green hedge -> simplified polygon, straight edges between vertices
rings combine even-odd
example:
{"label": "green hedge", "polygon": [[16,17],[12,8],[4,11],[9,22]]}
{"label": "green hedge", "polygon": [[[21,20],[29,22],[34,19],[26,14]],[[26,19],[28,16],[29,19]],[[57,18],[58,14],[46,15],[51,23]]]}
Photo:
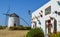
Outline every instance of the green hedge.
{"label": "green hedge", "polygon": [[0,29],[6,29],[6,26],[0,26]]}
{"label": "green hedge", "polygon": [[44,34],[42,29],[40,28],[34,28],[36,29],[32,29],[27,33],[26,37],[44,37]]}
{"label": "green hedge", "polygon": [[25,27],[25,30],[31,30],[31,27]]}
{"label": "green hedge", "polygon": [[30,27],[11,27],[8,29],[13,30],[30,30],[32,28]]}

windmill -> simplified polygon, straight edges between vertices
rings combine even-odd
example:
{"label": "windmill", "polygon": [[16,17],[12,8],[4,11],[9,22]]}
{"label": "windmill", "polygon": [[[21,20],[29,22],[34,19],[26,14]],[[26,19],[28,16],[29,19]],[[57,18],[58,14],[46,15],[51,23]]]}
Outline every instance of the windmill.
{"label": "windmill", "polygon": [[20,24],[20,20],[19,22],[20,19],[24,21],[27,25],[30,25],[26,22],[28,21],[25,21],[25,19],[19,16],[15,13],[10,14],[8,15],[9,17],[8,23],[8,27],[18,27]]}
{"label": "windmill", "polygon": [[[8,16],[9,18],[11,16],[10,11],[10,7],[9,5],[7,12],[2,14],[5,15],[5,22],[4,22],[7,27],[8,20]],[[20,19],[24,21],[27,25],[29,25],[27,21],[25,19],[21,17],[19,17]]]}

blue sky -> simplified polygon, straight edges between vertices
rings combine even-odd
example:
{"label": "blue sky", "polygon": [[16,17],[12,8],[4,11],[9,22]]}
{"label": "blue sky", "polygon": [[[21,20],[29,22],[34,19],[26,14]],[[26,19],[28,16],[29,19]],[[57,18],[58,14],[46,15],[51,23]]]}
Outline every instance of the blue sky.
{"label": "blue sky", "polygon": [[[0,25],[5,25],[5,16],[1,14],[3,13],[6,13],[8,9],[9,5],[10,7],[10,11],[8,12],[12,13],[15,13],[19,15],[19,16],[23,18],[31,25],[31,20],[28,14],[28,10],[31,10],[31,13],[36,10],[49,1],[50,0],[0,0]],[[20,20],[20,24],[25,26],[29,26],[22,20]]]}

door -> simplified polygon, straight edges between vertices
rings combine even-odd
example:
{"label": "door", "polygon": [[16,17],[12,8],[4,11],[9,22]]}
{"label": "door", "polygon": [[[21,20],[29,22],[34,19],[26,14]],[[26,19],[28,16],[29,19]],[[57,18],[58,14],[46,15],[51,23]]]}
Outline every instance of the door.
{"label": "door", "polygon": [[58,20],[54,19],[54,31],[53,31],[56,35],[57,31],[57,21]]}
{"label": "door", "polygon": [[50,37],[51,31],[52,23],[51,25],[51,20],[46,20],[45,23],[45,31],[47,36]]}
{"label": "door", "polygon": [[16,27],[16,24],[14,22],[14,27]]}

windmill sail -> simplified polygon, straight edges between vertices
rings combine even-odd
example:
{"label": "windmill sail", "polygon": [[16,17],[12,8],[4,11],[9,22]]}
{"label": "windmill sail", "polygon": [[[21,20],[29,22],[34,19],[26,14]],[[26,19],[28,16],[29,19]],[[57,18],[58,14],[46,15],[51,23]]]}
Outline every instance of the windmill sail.
{"label": "windmill sail", "polygon": [[5,15],[6,15],[5,21],[5,22],[6,27],[8,22],[8,18],[7,14],[8,15],[10,10],[10,6],[9,6],[7,11]]}
{"label": "windmill sail", "polygon": [[25,18],[24,20],[21,16],[20,19],[21,19],[29,26],[28,22],[25,21]]}

